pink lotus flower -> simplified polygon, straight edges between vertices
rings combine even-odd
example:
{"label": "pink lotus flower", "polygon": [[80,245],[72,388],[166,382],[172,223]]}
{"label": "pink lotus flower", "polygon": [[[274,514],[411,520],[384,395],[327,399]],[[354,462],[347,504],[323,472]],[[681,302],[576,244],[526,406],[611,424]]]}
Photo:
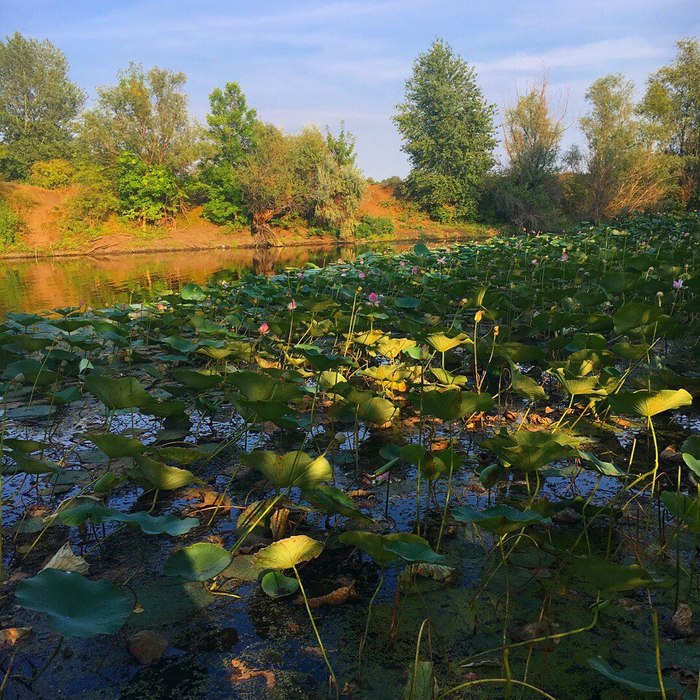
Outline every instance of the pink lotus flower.
{"label": "pink lotus flower", "polygon": [[411,271],[413,275],[414,274],[418,274],[419,270],[418,266],[413,266]]}
{"label": "pink lotus flower", "polygon": [[364,272],[362,271],[361,270],[358,274],[358,275],[360,279],[364,279],[366,276]]}
{"label": "pink lotus flower", "polygon": [[441,265],[447,264],[446,263],[446,258],[447,257],[443,256],[437,260],[437,263]]}
{"label": "pink lotus flower", "polygon": [[287,308],[287,309],[291,311],[297,308],[297,304],[294,298],[288,303]]}
{"label": "pink lotus flower", "polygon": [[378,294],[374,292],[371,292],[368,296],[368,301],[370,304],[375,306],[379,306],[380,302],[380,298]]}
{"label": "pink lotus flower", "polygon": [[535,257],[531,262],[532,265],[537,265],[538,263],[538,261]]}
{"label": "pink lotus flower", "polygon": [[682,233],[683,237],[689,237],[690,233],[687,231],[686,231]]}
{"label": "pink lotus flower", "polygon": [[405,267],[406,265],[406,261],[402,260],[401,262],[400,260],[400,265],[401,267]]}
{"label": "pink lotus flower", "polygon": [[677,290],[683,288],[683,281],[680,277],[679,279],[673,281],[673,288]]}
{"label": "pink lotus flower", "polygon": [[265,334],[269,333],[269,325],[266,323],[268,322],[264,322],[259,326],[258,330],[261,335],[265,335]]}
{"label": "pink lotus flower", "polygon": [[561,256],[561,260],[562,262],[566,262],[569,260],[569,256],[567,252],[565,251],[564,251]]}
{"label": "pink lotus flower", "polygon": [[337,263],[340,264],[344,264],[344,259],[341,257],[340,259],[339,257]]}

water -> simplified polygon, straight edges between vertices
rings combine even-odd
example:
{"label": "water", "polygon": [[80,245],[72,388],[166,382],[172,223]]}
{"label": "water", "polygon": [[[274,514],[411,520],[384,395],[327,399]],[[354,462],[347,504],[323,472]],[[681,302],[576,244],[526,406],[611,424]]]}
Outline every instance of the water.
{"label": "water", "polygon": [[396,250],[408,246],[393,243],[367,244],[356,246],[303,246],[257,251],[252,249],[189,251],[98,257],[45,258],[0,262],[0,315],[12,311],[35,312],[60,307],[79,305],[99,307],[141,299],[170,289],[176,291],[186,282],[204,283],[215,274],[220,278],[235,279],[250,271],[261,274],[269,274],[283,269],[288,266],[300,266],[307,262],[323,265],[336,260],[340,257],[351,259],[364,251],[390,248]]}

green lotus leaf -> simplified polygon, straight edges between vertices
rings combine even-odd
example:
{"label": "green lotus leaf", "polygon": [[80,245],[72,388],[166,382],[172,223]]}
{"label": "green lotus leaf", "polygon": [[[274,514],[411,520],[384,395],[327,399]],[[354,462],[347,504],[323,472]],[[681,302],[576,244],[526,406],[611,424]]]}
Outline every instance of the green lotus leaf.
{"label": "green lotus leaf", "polygon": [[677,409],[692,404],[692,395],[684,389],[668,390],[655,391],[641,390],[633,392],[620,392],[616,394],[611,394],[608,398],[609,403],[616,412],[650,418],[665,411]]}
{"label": "green lotus leaf", "polygon": [[379,425],[389,423],[399,410],[391,401],[381,397],[375,396],[359,404],[358,409],[358,417],[363,420]]}
{"label": "green lotus leaf", "polygon": [[448,371],[440,368],[431,368],[431,372],[435,377],[439,383],[445,386],[452,386],[457,387],[464,386],[467,382],[467,377],[464,375],[454,375]]}
{"label": "green lotus leaf", "polygon": [[273,543],[257,552],[254,556],[254,564],[262,569],[284,570],[294,568],[299,564],[313,559],[320,555],[324,548],[324,544],[305,535],[295,535]]}
{"label": "green lotus leaf", "polygon": [[[403,561],[423,561],[423,559],[403,559],[404,554],[407,557],[425,555],[426,557],[439,556],[430,547],[428,542],[419,536],[409,533],[394,533],[387,535],[381,535],[371,532],[354,530],[342,533],[339,538],[340,542],[359,548],[381,566],[399,563]],[[399,552],[389,549],[401,544],[406,545],[403,549],[399,548]]]}
{"label": "green lotus leaf", "polygon": [[289,452],[283,455],[278,455],[270,451],[256,450],[241,457],[241,461],[248,466],[260,471],[266,478],[276,486],[290,488],[295,486],[304,489],[312,488],[332,478],[332,469],[328,461],[322,456],[313,458],[301,451]]}
{"label": "green lotus leaf", "polygon": [[[614,669],[600,656],[588,658],[588,663],[590,667],[610,680],[641,693],[659,695],[661,694],[658,675],[654,673],[645,673],[627,669],[619,670]],[[684,693],[687,689],[670,678],[664,677],[663,682],[667,697],[675,697],[680,693]]]}
{"label": "green lotus leaf", "polygon": [[625,473],[611,462],[605,462],[599,459],[592,453],[583,451],[579,451],[579,456],[601,474],[607,476],[621,476]]}
{"label": "green lotus leaf", "polygon": [[323,513],[340,515],[358,520],[371,521],[371,519],[357,508],[352,500],[342,491],[330,485],[318,485],[317,487],[302,490],[302,497]]}
{"label": "green lotus leaf", "polygon": [[173,371],[173,378],[187,387],[191,389],[204,391],[216,387],[222,379],[222,376],[217,373],[209,373],[183,368],[179,368]]}
{"label": "green lotus leaf", "polygon": [[510,434],[503,432],[483,442],[483,446],[493,451],[506,466],[519,469],[524,472],[533,472],[556,460],[570,458],[579,456],[576,447],[578,440],[562,433],[553,433],[542,431],[533,431],[522,429]]}
{"label": "green lotus leaf", "polygon": [[115,379],[104,376],[91,375],[85,378],[85,385],[88,391],[101,401],[108,409],[113,410],[144,407],[153,402],[153,398],[134,377],[127,377]]}
{"label": "green lotus leaf", "polygon": [[434,416],[443,420],[456,420],[479,413],[490,411],[494,405],[492,395],[485,393],[479,394],[472,392],[459,391],[453,390],[441,391],[435,390],[424,391],[420,396],[412,397],[413,403],[421,407],[424,414]]}
{"label": "green lotus leaf", "polygon": [[188,283],[182,286],[180,293],[181,298],[186,301],[202,301],[208,296],[201,287],[195,284]]}
{"label": "green lotus leaf", "polygon": [[192,581],[205,581],[213,578],[227,568],[231,562],[232,558],[231,554],[221,546],[210,543],[200,542],[186,547],[176,552],[167,559],[164,566],[164,573],[169,576],[177,576]]}
{"label": "green lotus leaf", "polygon": [[287,402],[300,399],[303,395],[297,385],[277,379],[265,374],[246,371],[239,371],[228,376],[226,382],[234,386],[250,401],[267,401],[274,400],[282,402]]}
{"label": "green lotus leaf", "polygon": [[626,591],[638,588],[660,589],[667,588],[672,584],[671,580],[661,577],[656,577],[637,564],[625,565],[611,562],[595,556],[575,558],[566,569],[574,579],[582,580],[604,593]]}
{"label": "green lotus leaf", "polygon": [[296,593],[299,589],[299,584],[296,578],[289,577],[276,570],[272,570],[267,572],[261,579],[261,588],[267,596],[274,599],[288,596]]}
{"label": "green lotus leaf", "polygon": [[543,516],[533,510],[522,511],[507,505],[497,505],[479,511],[467,505],[452,510],[453,517],[460,522],[471,523],[478,525],[488,531],[500,535],[504,535],[510,532],[535,524],[547,525],[551,524],[551,519]]}
{"label": "green lotus leaf", "polygon": [[657,322],[662,315],[662,310],[660,306],[656,305],[650,305],[640,302],[630,302],[619,308],[613,316],[615,333],[622,334],[632,331],[643,331],[648,327]]}
{"label": "green lotus leaf", "polygon": [[172,466],[167,465],[142,455],[135,456],[136,467],[129,474],[138,481],[144,482],[153,488],[160,490],[173,490],[196,483],[202,483],[191,471]]}
{"label": "green lotus leaf", "polygon": [[543,400],[547,400],[547,395],[543,387],[538,384],[534,379],[523,374],[513,367],[511,374],[511,387],[515,394],[525,397],[532,401]]}
{"label": "green lotus leaf", "polygon": [[142,453],[145,449],[145,445],[138,439],[110,433],[101,433],[99,434],[87,434],[85,437],[95,445],[111,459],[117,459],[128,456],[135,456]]}
{"label": "green lotus leaf", "polygon": [[700,477],[700,436],[696,435],[690,435],[685,441],[682,446],[681,450],[684,462],[695,475],[695,476]]}
{"label": "green lotus leaf", "polygon": [[439,333],[430,335],[429,335],[426,340],[435,350],[441,353],[444,353],[466,342],[460,337],[450,338],[443,333]]}
{"label": "green lotus leaf", "polygon": [[667,491],[663,491],[660,496],[663,504],[670,514],[686,524],[691,532],[695,534],[700,534],[700,498],[692,498],[686,494]]}
{"label": "green lotus leaf", "polygon": [[46,614],[49,627],[62,636],[87,638],[101,634],[116,634],[130,616],[132,609],[131,598],[123,593],[113,584],[107,581],[92,581],[75,572],[67,572],[48,567],[32,578],[23,580],[17,585],[16,594],[20,606],[32,610]]}
{"label": "green lotus leaf", "polygon": [[16,465],[16,472],[22,472],[28,474],[46,474],[57,473],[63,471],[61,466],[51,461],[37,458],[28,455],[21,451],[16,450],[12,450],[9,455]]}

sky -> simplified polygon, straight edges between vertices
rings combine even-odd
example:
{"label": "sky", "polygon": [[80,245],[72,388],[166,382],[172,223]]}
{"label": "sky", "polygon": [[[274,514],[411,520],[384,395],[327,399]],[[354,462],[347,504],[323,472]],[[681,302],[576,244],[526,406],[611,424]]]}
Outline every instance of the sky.
{"label": "sky", "polygon": [[378,180],[394,175],[405,176],[410,168],[391,118],[417,55],[428,50],[435,37],[445,39],[475,70],[486,99],[497,106],[500,115],[527,87],[541,81],[546,71],[553,103],[565,112],[565,145],[582,141],[576,120],[586,111],[585,92],[592,81],[603,75],[620,72],[635,82],[640,97],[648,74],[673,60],[676,39],[700,35],[700,0],[0,0],[0,36],[18,32],[39,39],[47,38],[67,54],[72,79],[94,100],[97,86],[114,84],[117,71],[134,61],[186,72],[191,114],[203,122],[208,110],[208,93],[230,81],[237,81],[260,116],[292,133],[311,123],[337,131],[342,119],[356,138],[357,162],[366,175]]}

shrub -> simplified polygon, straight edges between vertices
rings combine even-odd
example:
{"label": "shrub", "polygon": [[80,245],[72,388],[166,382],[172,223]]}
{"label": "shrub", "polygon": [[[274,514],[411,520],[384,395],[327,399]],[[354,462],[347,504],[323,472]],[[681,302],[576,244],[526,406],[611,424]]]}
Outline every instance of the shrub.
{"label": "shrub", "polygon": [[69,185],[74,180],[75,174],[75,168],[71,163],[64,159],[57,158],[54,159],[35,162],[31,167],[29,181],[31,184],[49,189],[55,189]]}
{"label": "shrub", "polygon": [[361,218],[359,222],[356,226],[354,232],[355,237],[361,239],[374,237],[391,236],[395,231],[395,225],[393,219],[387,216],[379,216],[377,217],[365,214]]}
{"label": "shrub", "polygon": [[159,223],[173,218],[184,200],[184,195],[174,174],[163,166],[147,164],[134,153],[123,152],[117,160],[118,172],[118,194],[121,214],[127,219],[140,221],[143,227],[151,223]]}
{"label": "shrub", "polygon": [[6,201],[0,199],[0,248],[11,246],[16,243],[19,235],[24,228],[24,224],[20,216],[10,207]]}

